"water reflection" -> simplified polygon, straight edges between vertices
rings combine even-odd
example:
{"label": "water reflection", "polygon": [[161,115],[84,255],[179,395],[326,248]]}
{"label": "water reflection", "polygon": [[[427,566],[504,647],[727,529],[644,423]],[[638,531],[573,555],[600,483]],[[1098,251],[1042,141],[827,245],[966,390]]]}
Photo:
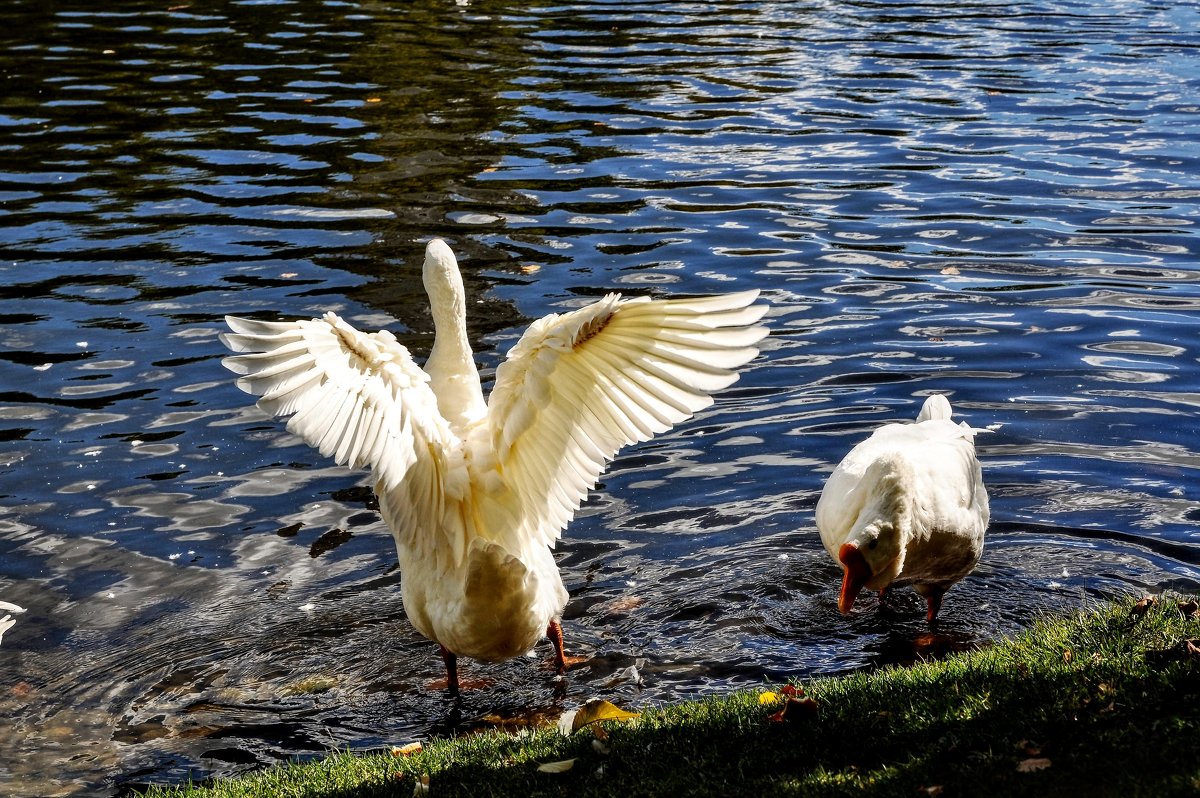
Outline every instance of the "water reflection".
{"label": "water reflection", "polygon": [[[1,791],[11,795],[106,794],[140,783],[237,772],[277,760],[556,713],[596,692],[634,705],[798,675],[829,674],[984,644],[1037,616],[1127,591],[1200,589],[1195,452],[1197,147],[1178,87],[1194,69],[1196,9],[1132,1],[1059,7],[966,3],[955,15],[921,4],[709,2],[684,8],[627,1],[566,6],[478,1],[237,3],[215,10],[132,2],[118,10],[17,0],[0,8],[0,61],[7,77],[0,126],[0,596],[29,608],[0,646]],[[474,343],[486,378],[529,317],[577,306],[611,289],[659,296],[761,287],[774,306],[763,357],[708,413],[616,461],[557,553],[572,598],[565,621],[569,648],[591,660],[558,684],[530,662],[463,666],[501,686],[468,694],[458,711],[424,686],[438,675],[436,658],[403,618],[393,547],[362,478],[331,466],[249,406],[218,364],[222,314],[304,316],[332,308],[363,328],[390,327],[417,355],[427,351],[433,330],[416,272],[423,238],[445,235],[463,255]],[[930,638],[914,597],[840,617],[834,603],[839,574],[818,543],[811,516],[825,473],[877,424],[906,417],[929,391],[947,391],[972,425],[994,429],[978,441],[995,520],[981,567],[947,594],[940,637]]]}

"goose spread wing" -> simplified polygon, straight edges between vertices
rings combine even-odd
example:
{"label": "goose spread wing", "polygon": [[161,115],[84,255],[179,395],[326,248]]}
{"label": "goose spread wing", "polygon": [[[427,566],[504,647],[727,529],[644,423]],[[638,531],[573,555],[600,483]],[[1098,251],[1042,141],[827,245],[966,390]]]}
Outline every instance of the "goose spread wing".
{"label": "goose spread wing", "polygon": [[[260,396],[256,405],[274,416],[291,416],[286,428],[340,464],[371,468],[379,486],[391,491],[414,474],[427,475],[419,481],[438,481],[436,475],[444,472],[444,463],[424,463],[428,458],[442,458],[452,435],[441,416],[427,376],[390,332],[362,333],[330,311],[319,319],[283,322],[267,322],[227,316],[226,321],[233,332],[220,335],[221,342],[238,354],[223,359],[223,365],[240,375],[236,383],[243,391]],[[423,486],[428,499],[435,500],[440,484]]]}
{"label": "goose spread wing", "polygon": [[523,534],[551,546],[610,461],[623,446],[651,438],[714,402],[710,394],[736,381],[735,371],[759,352],[754,346],[768,331],[757,324],[766,311],[765,305],[754,305],[757,290],[705,298],[654,301],[644,298],[622,300],[616,293],[571,313],[550,315],[532,324],[499,367],[489,402],[489,432],[499,469],[525,507]]}
{"label": "goose spread wing", "polygon": [[18,614],[26,612],[24,608],[18,605],[4,601],[0,601],[0,619],[0,638],[2,638],[4,633],[15,625],[16,621],[9,613],[14,613]]}

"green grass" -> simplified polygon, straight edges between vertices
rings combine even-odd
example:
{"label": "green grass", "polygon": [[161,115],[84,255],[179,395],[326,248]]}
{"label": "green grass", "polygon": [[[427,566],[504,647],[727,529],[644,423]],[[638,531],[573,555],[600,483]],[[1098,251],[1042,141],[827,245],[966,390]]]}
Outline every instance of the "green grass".
{"label": "green grass", "polygon": [[[818,703],[815,713],[790,708],[783,722],[770,720],[779,707],[761,703],[766,688],[646,711],[635,722],[602,724],[602,744],[591,726],[566,737],[552,728],[513,734],[492,732],[430,742],[413,756],[335,754],[320,762],[283,766],[235,780],[178,790],[152,788],[149,795],[224,798],[264,796],[411,796],[422,777],[428,777],[428,796],[729,796],[758,794],[808,796],[1163,796],[1200,794],[1200,658],[1186,652],[1187,640],[1200,637],[1200,618],[1186,617],[1179,598],[1163,598],[1143,613],[1130,599],[1071,617],[1042,619],[1015,639],[939,661],[803,683],[804,692]],[[577,758],[566,773],[539,773],[537,764]]]}

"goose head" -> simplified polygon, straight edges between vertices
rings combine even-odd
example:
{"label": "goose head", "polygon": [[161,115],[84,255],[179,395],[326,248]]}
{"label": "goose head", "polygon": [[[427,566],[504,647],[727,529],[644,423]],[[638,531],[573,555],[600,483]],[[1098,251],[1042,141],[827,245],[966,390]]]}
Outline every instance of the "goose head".
{"label": "goose head", "polygon": [[433,239],[427,245],[422,272],[423,282],[428,296],[435,329],[435,338],[424,368],[430,379],[430,386],[437,399],[439,412],[458,434],[486,415],[487,409],[467,333],[464,283],[455,257],[449,246],[442,239]]}
{"label": "goose head", "polygon": [[870,523],[857,530],[839,549],[838,558],[844,569],[844,573],[838,601],[838,610],[844,614],[850,611],[859,593],[865,587],[877,590],[883,589],[893,581],[900,572],[903,564],[903,547],[900,531],[897,525],[889,523]]}
{"label": "goose head", "polygon": [[436,323],[447,322],[458,325],[465,317],[465,292],[462,277],[455,257],[449,246],[442,239],[433,239],[427,244],[422,272],[423,282]]}

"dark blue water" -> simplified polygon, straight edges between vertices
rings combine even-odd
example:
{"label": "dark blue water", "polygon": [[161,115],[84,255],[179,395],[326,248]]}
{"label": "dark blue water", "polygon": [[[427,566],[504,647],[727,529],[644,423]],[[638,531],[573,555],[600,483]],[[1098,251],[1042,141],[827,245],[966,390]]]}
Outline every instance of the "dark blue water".
{"label": "dark blue water", "polygon": [[[1200,588],[1200,348],[1200,143],[1200,4],[1141,2],[613,2],[508,4],[484,1],[162,3],[11,0],[0,10],[0,598],[29,607],[0,645],[0,791],[7,795],[108,794],[140,784],[225,775],[335,748],[369,748],[538,713],[551,717],[595,694],[629,705],[650,704],[788,677],[838,673],[984,643],[1020,629],[1039,613],[1071,610],[1110,595]],[[220,365],[221,316],[262,312],[305,318],[331,308],[367,330],[386,326],[422,357],[433,333],[418,274],[424,240],[449,239],[467,274],[473,342],[486,378],[531,318],[581,305],[609,290],[660,297],[759,288],[772,306],[764,352],[709,412],[618,458],[557,550],[572,601],[564,618],[569,649],[592,659],[558,685],[533,660],[464,667],[496,685],[468,693],[459,711],[426,684],[441,673],[434,648],[404,618],[393,545],[360,474],[336,468],[256,411]],[[930,642],[916,595],[899,597],[897,612],[836,613],[838,570],[820,548],[812,513],[826,473],[877,424],[914,416],[925,394],[947,392],[965,421],[994,430],[978,440],[994,517],[981,567],[946,596],[941,634]],[[612,680],[639,660],[643,686]]]}

